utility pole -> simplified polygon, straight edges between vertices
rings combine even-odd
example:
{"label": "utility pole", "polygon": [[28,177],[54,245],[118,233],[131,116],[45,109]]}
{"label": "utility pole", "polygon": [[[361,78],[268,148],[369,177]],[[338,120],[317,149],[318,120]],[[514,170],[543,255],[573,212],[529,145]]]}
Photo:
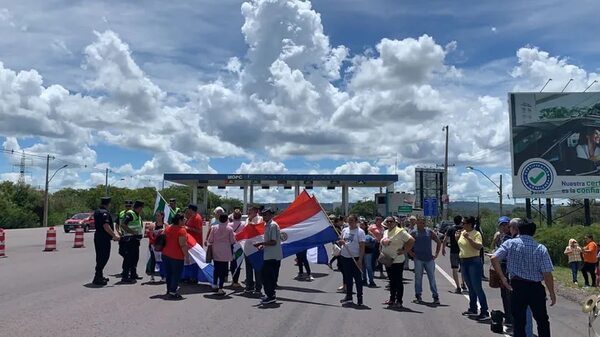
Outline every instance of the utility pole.
{"label": "utility pole", "polygon": [[43,227],[47,227],[48,223],[48,203],[49,183],[49,167],[50,155],[47,155],[46,160],[46,170],[45,183],[44,200],[44,204],[43,223]]}
{"label": "utility pole", "polygon": [[105,197],[107,197],[109,196],[108,183],[108,178],[109,170],[110,169],[106,168],[105,175]]}
{"label": "utility pole", "polygon": [[503,216],[503,193],[502,189],[503,185],[503,178],[502,174],[500,174],[499,193],[499,202],[500,216]]}
{"label": "utility pole", "polygon": [[444,173],[444,178],[443,193],[444,195],[441,200],[443,209],[442,212],[442,216],[443,220],[448,220],[448,209],[449,203],[445,203],[448,199],[448,156],[449,130],[449,126],[447,125],[441,129],[446,132],[445,137],[445,150]]}

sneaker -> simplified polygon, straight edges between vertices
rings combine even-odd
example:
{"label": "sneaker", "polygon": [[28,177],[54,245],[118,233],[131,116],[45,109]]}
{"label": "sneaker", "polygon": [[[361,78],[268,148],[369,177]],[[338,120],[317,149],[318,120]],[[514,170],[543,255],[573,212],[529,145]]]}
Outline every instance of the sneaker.
{"label": "sneaker", "polygon": [[490,317],[489,313],[486,311],[482,311],[477,317],[476,315],[476,320],[480,321],[484,321],[489,319]]}
{"label": "sneaker", "polygon": [[276,298],[275,297],[271,297],[269,298],[265,298],[261,300],[261,305],[265,305],[274,303],[276,302]]}
{"label": "sneaker", "polygon": [[244,290],[244,294],[250,294],[254,292],[254,290],[250,288],[245,288]]}
{"label": "sneaker", "polygon": [[455,288],[457,289],[453,292],[457,294],[462,294],[462,289],[460,288]]}
{"label": "sneaker", "polygon": [[337,288],[337,292],[339,292],[344,293],[345,291],[345,286],[341,285],[343,286],[341,286]]}
{"label": "sneaker", "polygon": [[102,277],[102,280],[106,281],[104,282],[109,282],[109,278],[105,277]]}
{"label": "sneaker", "polygon": [[222,289],[218,289],[217,294],[222,296],[226,294],[224,290]]}
{"label": "sneaker", "polygon": [[370,282],[372,283],[369,283],[368,287],[372,288],[376,288],[377,286],[374,282]]}
{"label": "sneaker", "polygon": [[123,278],[122,280],[121,278],[121,283],[127,284],[131,284],[136,283],[136,280],[134,279],[127,278]]}
{"label": "sneaker", "polygon": [[103,279],[94,279],[92,282],[93,285],[100,286],[106,286],[108,282]]}
{"label": "sneaker", "polygon": [[136,274],[135,274],[131,276],[131,279],[137,280],[141,280],[144,278]]}
{"label": "sneaker", "polygon": [[314,277],[312,275],[308,275],[306,279],[306,281],[310,281],[308,282],[314,281]]}
{"label": "sneaker", "polygon": [[413,301],[413,303],[418,304],[423,303],[421,296],[416,296],[416,297]]}
{"label": "sneaker", "polygon": [[438,305],[440,305],[440,301],[438,297],[434,297],[433,300],[433,304]]}
{"label": "sneaker", "polygon": [[231,287],[238,288],[242,287],[243,286],[239,283],[235,282],[231,284]]}
{"label": "sneaker", "polygon": [[340,302],[342,305],[347,304],[353,303],[353,301],[351,297],[346,297],[348,296],[344,297],[341,301],[340,299]]}
{"label": "sneaker", "polygon": [[180,295],[181,294],[176,293],[168,293],[167,296],[168,299],[173,300],[180,300],[184,298]]}
{"label": "sneaker", "polygon": [[300,273],[293,279],[298,280],[303,280],[304,278],[304,274]]}
{"label": "sneaker", "polygon": [[473,310],[469,309],[461,314],[464,316],[477,316],[478,314],[476,310]]}
{"label": "sneaker", "polygon": [[396,302],[394,303],[393,303],[391,307],[395,309],[403,309],[403,305],[402,302]]}
{"label": "sneaker", "polygon": [[155,280],[154,276],[151,276],[150,278],[150,282],[155,282]]}

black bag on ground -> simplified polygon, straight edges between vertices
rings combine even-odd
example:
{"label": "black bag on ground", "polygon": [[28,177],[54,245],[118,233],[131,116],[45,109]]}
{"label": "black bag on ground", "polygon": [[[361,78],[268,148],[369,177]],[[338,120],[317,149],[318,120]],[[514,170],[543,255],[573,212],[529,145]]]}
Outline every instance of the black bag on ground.
{"label": "black bag on ground", "polygon": [[504,329],[503,325],[504,317],[505,316],[503,312],[498,310],[494,310],[492,311],[491,312],[491,331],[495,333],[503,333]]}

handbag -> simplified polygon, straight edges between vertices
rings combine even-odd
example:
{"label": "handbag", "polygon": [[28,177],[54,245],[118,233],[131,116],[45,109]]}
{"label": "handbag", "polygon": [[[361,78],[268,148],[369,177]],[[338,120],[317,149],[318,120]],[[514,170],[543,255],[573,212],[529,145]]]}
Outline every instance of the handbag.
{"label": "handbag", "polygon": [[382,252],[381,252],[377,260],[379,263],[389,268],[393,263],[394,262],[394,258]]}
{"label": "handbag", "polygon": [[206,258],[205,256],[206,263],[211,263],[213,259],[213,256],[212,245],[210,245],[207,247],[206,254]]}
{"label": "handbag", "polygon": [[496,271],[495,269],[491,268],[489,270],[489,284],[490,288],[501,288],[502,286],[501,278],[500,277]]}

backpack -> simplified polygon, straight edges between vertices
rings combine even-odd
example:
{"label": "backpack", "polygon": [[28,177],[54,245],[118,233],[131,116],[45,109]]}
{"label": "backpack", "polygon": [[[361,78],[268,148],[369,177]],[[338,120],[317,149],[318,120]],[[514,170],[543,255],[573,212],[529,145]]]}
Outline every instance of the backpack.
{"label": "backpack", "polygon": [[163,232],[156,237],[154,245],[154,250],[158,252],[160,252],[163,250],[166,245],[166,236]]}

